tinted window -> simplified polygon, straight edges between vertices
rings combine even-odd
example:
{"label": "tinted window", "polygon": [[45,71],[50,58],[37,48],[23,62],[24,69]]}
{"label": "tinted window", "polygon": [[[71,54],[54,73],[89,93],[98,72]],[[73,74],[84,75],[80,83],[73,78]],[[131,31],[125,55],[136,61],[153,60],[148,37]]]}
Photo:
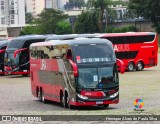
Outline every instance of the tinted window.
{"label": "tinted window", "polygon": [[117,37],[104,37],[104,38],[109,40],[114,44],[130,44],[137,43],[152,42],[154,40],[155,36],[156,35],[144,35],[142,36],[131,36]]}
{"label": "tinted window", "polygon": [[29,48],[29,47],[32,43],[41,42],[45,40],[46,39],[36,39],[32,40],[29,40],[25,41],[24,46],[23,44],[23,48]]}
{"label": "tinted window", "polygon": [[119,59],[132,59],[136,58],[136,57],[138,53],[138,51],[133,51],[131,52],[116,52],[116,57]]}
{"label": "tinted window", "polygon": [[[103,44],[99,45],[100,44],[96,45],[76,45],[73,47],[73,51],[75,58],[76,62],[81,63],[82,63],[83,59],[86,59],[83,61],[88,62],[98,62],[111,61],[115,61],[115,58],[114,53],[112,47],[105,44],[101,45]],[[95,59],[96,57],[96,61]]]}
{"label": "tinted window", "polygon": [[125,44],[125,37],[113,37],[112,43],[115,44]]}
{"label": "tinted window", "polygon": [[19,49],[21,48],[23,44],[23,40],[12,40],[8,45],[8,47],[6,47],[10,50],[14,50]]}

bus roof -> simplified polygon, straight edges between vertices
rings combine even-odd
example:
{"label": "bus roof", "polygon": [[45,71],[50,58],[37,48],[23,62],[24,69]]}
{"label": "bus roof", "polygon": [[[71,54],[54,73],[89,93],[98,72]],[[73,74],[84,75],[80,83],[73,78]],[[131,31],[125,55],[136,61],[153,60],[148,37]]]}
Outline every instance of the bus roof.
{"label": "bus roof", "polygon": [[36,39],[34,40],[39,39],[44,39],[44,40],[48,38],[48,36],[40,35],[23,35],[25,36],[20,36],[15,38],[10,41],[15,42],[20,40],[24,43],[29,40],[33,40]]}
{"label": "bus roof", "polygon": [[48,42],[43,42],[35,43],[31,44],[31,48],[33,46],[45,46],[54,45],[52,46],[56,45],[60,45],[67,44],[72,46],[73,45],[91,44],[108,44],[112,45],[112,44],[109,40],[105,39],[95,38],[75,38],[77,39],[65,40],[52,40]]}
{"label": "bus roof", "polygon": [[67,35],[54,35],[50,37],[47,38],[46,41],[55,40],[68,40],[80,37],[92,38],[100,34],[69,34]]}
{"label": "bus roof", "polygon": [[0,41],[8,40],[6,38],[0,38]]}
{"label": "bus roof", "polygon": [[14,40],[24,40],[35,39],[39,38],[37,39],[43,39],[48,38],[48,36],[42,35],[23,35],[25,36],[20,36],[13,39]]}
{"label": "bus roof", "polygon": [[96,36],[99,37],[112,37],[125,36],[137,36],[150,35],[156,35],[156,33],[154,32],[127,32],[125,33],[106,33]]}
{"label": "bus roof", "polygon": [[67,35],[54,35],[47,38],[46,41],[55,40],[64,40],[73,39],[78,37],[78,34],[69,34]]}
{"label": "bus roof", "polygon": [[7,40],[2,40],[4,41],[0,41],[0,48],[6,46],[7,46],[7,44],[11,41]]}

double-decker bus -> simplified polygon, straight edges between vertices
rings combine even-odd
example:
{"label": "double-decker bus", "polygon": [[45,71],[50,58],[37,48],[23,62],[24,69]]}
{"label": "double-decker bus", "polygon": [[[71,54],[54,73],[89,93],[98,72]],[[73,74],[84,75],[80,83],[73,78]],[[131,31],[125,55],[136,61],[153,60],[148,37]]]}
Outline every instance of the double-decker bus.
{"label": "double-decker bus", "polygon": [[111,104],[115,104],[119,103],[119,78],[117,68],[117,64],[118,62],[121,68],[121,73],[124,73],[124,69],[123,62],[119,60],[116,61],[115,53],[111,42],[105,39],[95,38],[79,38],[77,39],[67,40],[43,42],[39,43],[35,43],[30,46],[30,64],[31,86],[32,94],[36,97],[38,97],[41,102],[45,102],[49,100],[61,103],[66,109],[67,107],[71,108],[74,106],[96,106],[94,105],[100,106],[107,107]]}
{"label": "double-decker bus", "polygon": [[116,53],[116,57],[124,62],[126,70],[131,71],[135,70],[140,71],[144,69],[144,68],[148,68],[154,66],[156,66],[158,62],[156,61],[158,61],[157,56],[158,58],[158,36],[156,33],[152,32],[130,32],[126,33],[113,33],[103,34],[98,37],[104,38],[109,40],[113,43],[114,49]]}
{"label": "double-decker bus", "polygon": [[4,41],[0,41],[0,75],[4,75],[4,54],[6,50],[7,44],[10,42],[7,40],[2,40]]}
{"label": "double-decker bus", "polygon": [[6,75],[7,74],[14,74],[26,76],[29,74],[30,74],[29,57],[29,48],[30,44],[37,42],[42,42],[46,40],[47,36],[39,35],[28,35],[26,36],[22,36],[15,38],[12,40],[11,41],[8,45],[6,50],[5,55],[4,63],[5,67],[4,67]]}

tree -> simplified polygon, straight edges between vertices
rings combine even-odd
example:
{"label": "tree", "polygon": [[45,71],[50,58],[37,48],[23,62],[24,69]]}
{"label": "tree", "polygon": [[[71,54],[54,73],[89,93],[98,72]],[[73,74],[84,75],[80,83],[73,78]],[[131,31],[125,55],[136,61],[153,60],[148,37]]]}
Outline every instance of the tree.
{"label": "tree", "polygon": [[[103,28],[104,18],[105,10],[107,10],[109,5],[111,4],[111,0],[89,0],[87,4],[88,4],[89,7],[94,7],[99,10],[99,17],[98,21],[99,29],[102,33],[103,32]],[[106,22],[105,22],[106,24],[108,23]],[[105,20],[107,20],[106,18]]]}
{"label": "tree", "polygon": [[159,34],[160,32],[160,10],[159,12],[160,4],[160,0],[130,0],[129,3],[129,9],[133,11],[132,12],[136,13],[137,16],[140,16],[151,20],[153,24],[153,26]]}
{"label": "tree", "polygon": [[25,20],[26,24],[28,24],[32,22],[33,21],[33,17],[32,13],[27,12],[26,14],[25,12]]}
{"label": "tree", "polygon": [[69,22],[65,21],[62,21],[58,22],[58,24],[56,30],[56,34],[71,34],[72,32],[72,28]]}
{"label": "tree", "polygon": [[63,20],[66,20],[68,17],[68,15],[65,15],[62,11],[53,9],[45,9],[37,16],[39,17],[35,19],[33,23],[35,25],[36,25],[39,30],[42,30],[40,31],[44,34],[55,34],[56,32],[56,28],[58,27],[58,23]]}
{"label": "tree", "polygon": [[97,16],[98,18],[98,13],[95,11],[89,11],[85,12],[82,12],[82,14],[78,16],[77,20],[76,20],[74,29],[75,33],[95,33],[99,32],[99,29],[97,23],[98,25],[98,20]]}
{"label": "tree", "polygon": [[32,26],[27,26],[25,27],[21,30],[19,35],[21,36],[24,35],[37,34],[42,34],[41,30],[38,29],[38,27]]}

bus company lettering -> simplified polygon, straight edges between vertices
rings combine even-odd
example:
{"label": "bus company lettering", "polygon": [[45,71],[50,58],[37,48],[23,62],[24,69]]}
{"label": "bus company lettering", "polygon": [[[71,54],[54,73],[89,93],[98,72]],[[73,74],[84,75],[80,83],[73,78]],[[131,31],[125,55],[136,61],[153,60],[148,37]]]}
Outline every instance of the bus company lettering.
{"label": "bus company lettering", "polygon": [[77,59],[77,63],[86,63],[99,62],[106,62],[111,61],[111,58],[86,58],[82,59]]}
{"label": "bus company lettering", "polygon": [[47,70],[46,61],[42,59],[41,66],[41,70]]}
{"label": "bus company lettering", "polygon": [[129,44],[120,44],[112,46],[114,47],[114,51],[116,52],[129,51],[130,51],[130,47]]}

